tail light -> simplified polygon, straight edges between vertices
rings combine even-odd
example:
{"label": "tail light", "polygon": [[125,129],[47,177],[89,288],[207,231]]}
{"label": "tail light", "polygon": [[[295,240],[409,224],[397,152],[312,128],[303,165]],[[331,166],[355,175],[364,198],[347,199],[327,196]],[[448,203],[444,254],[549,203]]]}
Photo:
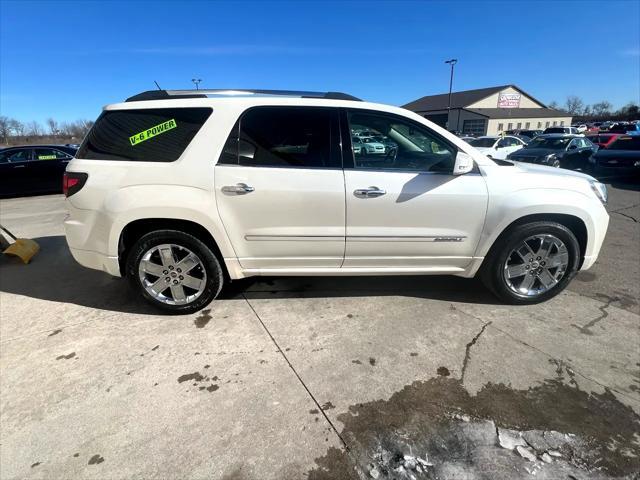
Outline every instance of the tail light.
{"label": "tail light", "polygon": [[88,178],[88,174],[81,172],[65,172],[63,178],[63,192],[65,197],[69,197],[79,191],[85,184]]}

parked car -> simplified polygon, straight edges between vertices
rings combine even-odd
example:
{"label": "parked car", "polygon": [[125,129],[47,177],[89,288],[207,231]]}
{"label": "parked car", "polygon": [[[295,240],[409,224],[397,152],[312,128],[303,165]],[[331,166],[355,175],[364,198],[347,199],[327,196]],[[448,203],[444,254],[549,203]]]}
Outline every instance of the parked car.
{"label": "parked car", "polygon": [[[213,300],[227,281],[258,275],[351,275],[450,274],[466,277],[478,276],[504,302],[527,305],[549,299],[563,290],[578,271],[590,268],[595,263],[607,230],[606,187],[589,176],[576,172],[492,160],[434,123],[406,109],[360,101],[345,94],[331,93],[248,91],[248,95],[220,98],[224,92],[207,90],[189,92],[156,90],[136,95],[124,103],[107,106],[86,137],[74,160],[66,167],[65,186],[69,215],[64,224],[72,256],[85,266],[128,278],[132,286],[150,303],[175,313],[195,312]],[[399,148],[382,161],[352,154],[352,131],[365,129],[392,139]]]}
{"label": "parked car", "polygon": [[514,136],[482,136],[467,142],[489,158],[505,160],[507,155],[520,149],[526,145],[526,142]]}
{"label": "parked car", "polygon": [[460,136],[459,138],[464,141],[468,143],[473,140],[477,138],[476,137],[468,136]]}
{"label": "parked car", "polygon": [[625,123],[618,123],[614,124],[609,127],[608,132],[611,133],[628,134],[633,132],[640,131],[640,125],[631,123],[623,122]]}
{"label": "parked car", "polygon": [[353,135],[352,140],[352,149],[354,153],[355,154],[360,155],[362,152],[363,144],[362,140],[358,137]]}
{"label": "parked car", "polygon": [[559,126],[555,127],[549,127],[544,130],[543,134],[560,134],[577,135],[580,133],[577,128],[573,127],[570,127]]}
{"label": "parked car", "polygon": [[610,175],[623,175],[627,176],[632,175],[640,175],[640,136],[634,135],[621,135],[605,149],[601,149],[594,153],[589,160],[593,172],[595,176]]}
{"label": "parked car", "polygon": [[504,132],[506,133],[504,134],[515,136],[528,138],[527,142],[539,135],[543,133],[543,131],[541,130],[509,130]]}
{"label": "parked car", "polygon": [[583,133],[587,131],[588,130],[588,126],[585,124],[575,124],[571,126],[576,129],[578,133]]}
{"label": "parked car", "polygon": [[360,137],[362,144],[361,155],[385,155],[386,151],[385,145],[377,141],[372,137]]}
{"label": "parked car", "polygon": [[590,142],[586,137],[573,135],[557,134],[545,134],[535,138],[524,148],[508,156],[508,160],[530,163],[536,163],[558,168],[560,167],[568,169],[588,169],[588,158],[597,150],[597,146]]}
{"label": "parked car", "polygon": [[67,164],[74,156],[77,149],[63,145],[35,145],[29,146],[10,147],[0,150],[0,197],[6,197],[30,194],[54,193],[62,191],[63,174]]}
{"label": "parked car", "polygon": [[613,141],[618,138],[621,134],[609,133],[596,133],[598,134],[592,134],[586,135],[587,139],[599,147],[599,149],[607,148]]}

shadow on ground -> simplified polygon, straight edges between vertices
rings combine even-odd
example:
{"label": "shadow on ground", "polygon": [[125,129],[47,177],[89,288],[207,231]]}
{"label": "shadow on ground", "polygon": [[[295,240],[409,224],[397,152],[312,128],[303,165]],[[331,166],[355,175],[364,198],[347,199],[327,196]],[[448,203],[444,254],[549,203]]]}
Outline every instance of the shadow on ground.
{"label": "shadow on ground", "polygon": [[[69,303],[95,308],[120,312],[158,314],[157,310],[147,304],[131,289],[126,281],[95,270],[82,267],[73,259],[63,236],[35,238],[42,248],[29,265],[23,265],[16,258],[0,256],[0,291],[46,300]],[[388,296],[403,296],[471,303],[494,304],[498,302],[478,281],[451,276],[400,276],[368,277],[300,277],[278,278],[255,277],[232,282],[222,294],[222,300],[246,297],[251,299],[274,298]]]}

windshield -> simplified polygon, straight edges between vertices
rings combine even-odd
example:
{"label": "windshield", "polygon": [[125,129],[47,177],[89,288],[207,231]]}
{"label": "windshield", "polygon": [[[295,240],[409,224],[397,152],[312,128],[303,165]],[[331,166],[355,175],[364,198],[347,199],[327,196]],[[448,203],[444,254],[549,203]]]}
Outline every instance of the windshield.
{"label": "windshield", "polygon": [[626,136],[617,138],[606,150],[627,150],[640,151],[640,136]]}
{"label": "windshield", "polygon": [[475,138],[477,139],[470,140],[468,143],[473,146],[476,147],[492,147],[494,144],[496,140],[493,138]]}
{"label": "windshield", "polygon": [[572,139],[571,137],[545,138],[536,137],[524,148],[541,148],[557,150],[562,150],[566,148],[566,147]]}

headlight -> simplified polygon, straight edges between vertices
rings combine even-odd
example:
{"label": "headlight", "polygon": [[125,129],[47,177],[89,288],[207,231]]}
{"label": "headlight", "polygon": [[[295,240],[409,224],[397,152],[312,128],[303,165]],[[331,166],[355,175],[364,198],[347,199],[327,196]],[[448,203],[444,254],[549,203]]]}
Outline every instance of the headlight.
{"label": "headlight", "polygon": [[556,160],[557,157],[556,154],[550,154],[543,157],[543,163],[548,163],[548,162]]}
{"label": "headlight", "polygon": [[608,195],[606,186],[603,183],[595,181],[590,181],[590,186],[593,191],[603,204],[606,204],[608,199]]}

